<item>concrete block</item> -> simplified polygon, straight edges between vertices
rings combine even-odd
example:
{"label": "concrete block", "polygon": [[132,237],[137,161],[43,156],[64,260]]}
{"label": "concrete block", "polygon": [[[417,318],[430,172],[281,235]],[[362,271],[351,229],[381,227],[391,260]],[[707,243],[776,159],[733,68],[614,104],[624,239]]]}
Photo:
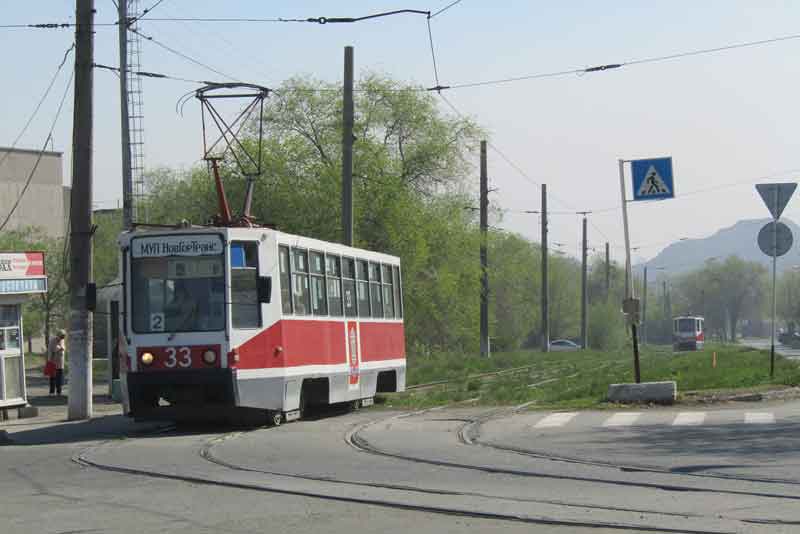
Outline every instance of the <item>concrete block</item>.
{"label": "concrete block", "polygon": [[19,407],[17,415],[19,420],[20,419],[38,417],[39,413],[38,407],[28,405],[28,406]]}
{"label": "concrete block", "polygon": [[608,401],[622,403],[646,403],[673,404],[677,397],[677,385],[675,381],[658,382],[615,384],[609,385],[608,392]]}

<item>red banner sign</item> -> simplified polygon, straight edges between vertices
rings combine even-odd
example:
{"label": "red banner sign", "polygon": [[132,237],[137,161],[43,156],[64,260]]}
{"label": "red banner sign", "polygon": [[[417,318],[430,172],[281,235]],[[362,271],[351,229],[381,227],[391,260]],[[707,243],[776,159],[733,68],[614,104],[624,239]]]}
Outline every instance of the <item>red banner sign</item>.
{"label": "red banner sign", "polygon": [[45,273],[44,252],[27,252],[25,253],[0,253],[0,279],[19,279],[39,277],[43,277]]}

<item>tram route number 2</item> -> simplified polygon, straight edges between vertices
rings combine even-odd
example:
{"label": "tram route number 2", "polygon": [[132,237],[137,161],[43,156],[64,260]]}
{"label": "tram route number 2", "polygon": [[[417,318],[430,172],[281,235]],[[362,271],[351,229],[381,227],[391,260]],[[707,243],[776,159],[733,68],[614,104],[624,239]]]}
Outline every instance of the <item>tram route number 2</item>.
{"label": "tram route number 2", "polygon": [[175,368],[177,366],[185,368],[191,367],[192,363],[191,348],[183,346],[185,347],[168,347],[166,350],[167,358],[163,365],[169,368]]}

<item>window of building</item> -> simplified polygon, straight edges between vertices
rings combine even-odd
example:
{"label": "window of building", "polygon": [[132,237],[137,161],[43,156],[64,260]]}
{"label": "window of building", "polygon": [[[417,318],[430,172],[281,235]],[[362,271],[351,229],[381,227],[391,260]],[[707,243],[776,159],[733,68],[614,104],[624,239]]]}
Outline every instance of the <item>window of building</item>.
{"label": "window of building", "polygon": [[380,264],[373,262],[369,262],[369,270],[371,306],[372,317],[378,318],[383,317],[383,309],[381,279],[381,271]]}
{"label": "window of building", "polygon": [[391,266],[383,265],[382,270],[384,316],[387,318],[394,318],[393,290]]}
{"label": "window of building", "polygon": [[20,348],[19,327],[19,320],[16,305],[0,305],[0,350],[16,350]]}
{"label": "window of building", "polygon": [[369,293],[368,270],[368,262],[363,260],[356,260],[356,269],[357,281],[356,288],[359,317],[370,317],[370,300]]}
{"label": "window of building", "polygon": [[340,259],[338,256],[326,255],[326,278],[328,297],[329,314],[332,316],[342,316],[343,313],[342,308],[343,300],[342,302],[341,270]]}
{"label": "window of building", "polygon": [[342,273],[343,295],[345,315],[348,317],[356,317],[358,314],[357,309],[356,285],[355,278],[355,261],[350,258],[342,258]]}
{"label": "window of building", "polygon": [[298,315],[308,315],[310,312],[310,298],[308,268],[308,253],[306,250],[292,249],[292,255],[293,261],[292,265],[293,295],[294,313]]}
{"label": "window of building", "polygon": [[282,304],[282,310],[284,314],[292,314],[291,276],[290,278],[290,258],[289,247],[281,245],[279,249],[280,289]]}
{"label": "window of building", "polygon": [[311,307],[314,315],[327,315],[327,305],[325,281],[325,267],[324,254],[319,252],[312,252],[310,254],[310,269],[311,275],[310,279],[311,291]]}
{"label": "window of building", "polygon": [[402,296],[400,272],[399,267],[393,265],[392,269],[393,279],[394,305],[395,317],[399,318],[403,318],[403,309]]}
{"label": "window of building", "polygon": [[257,328],[261,326],[261,304],[258,298],[257,288],[258,274],[258,242],[239,242],[233,241],[231,245],[231,317],[233,328]]}

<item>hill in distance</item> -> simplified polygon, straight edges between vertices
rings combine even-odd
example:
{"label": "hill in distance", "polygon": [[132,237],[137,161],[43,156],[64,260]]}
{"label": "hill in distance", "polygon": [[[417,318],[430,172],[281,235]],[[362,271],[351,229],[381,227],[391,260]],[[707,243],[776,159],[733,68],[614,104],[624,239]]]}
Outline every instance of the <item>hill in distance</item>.
{"label": "hill in distance", "polygon": [[[757,242],[758,231],[772,219],[766,218],[739,221],[731,227],[723,228],[707,238],[682,240],[670,244],[657,255],[646,263],[648,270],[663,267],[670,276],[682,274],[703,268],[706,261],[713,258],[722,261],[729,256],[735,255],[745,260],[759,262],[771,270],[771,258],[760,251]],[[794,241],[791,250],[777,259],[777,270],[781,272],[800,265],[800,228],[791,220],[782,217],[781,221],[789,227],[793,233]],[[634,264],[634,272],[641,274],[645,263]]]}

